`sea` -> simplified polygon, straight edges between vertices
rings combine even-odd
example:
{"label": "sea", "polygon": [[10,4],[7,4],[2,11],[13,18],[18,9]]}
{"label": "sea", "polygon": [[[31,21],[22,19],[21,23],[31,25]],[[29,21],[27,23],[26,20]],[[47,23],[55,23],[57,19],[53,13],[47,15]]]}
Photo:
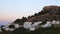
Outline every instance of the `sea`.
{"label": "sea", "polygon": [[0,26],[3,25],[5,25],[9,23],[8,21],[0,21]]}

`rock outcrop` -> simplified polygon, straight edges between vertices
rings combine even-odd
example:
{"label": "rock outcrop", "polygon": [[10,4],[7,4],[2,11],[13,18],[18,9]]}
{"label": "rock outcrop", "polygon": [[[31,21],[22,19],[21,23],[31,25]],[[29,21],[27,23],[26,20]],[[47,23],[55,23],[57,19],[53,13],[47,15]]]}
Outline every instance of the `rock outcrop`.
{"label": "rock outcrop", "polygon": [[46,21],[59,20],[60,22],[60,6],[56,6],[50,5],[52,6],[45,6],[41,12],[40,10],[40,12],[28,17],[29,18],[25,21],[30,22],[35,22],[42,21]]}

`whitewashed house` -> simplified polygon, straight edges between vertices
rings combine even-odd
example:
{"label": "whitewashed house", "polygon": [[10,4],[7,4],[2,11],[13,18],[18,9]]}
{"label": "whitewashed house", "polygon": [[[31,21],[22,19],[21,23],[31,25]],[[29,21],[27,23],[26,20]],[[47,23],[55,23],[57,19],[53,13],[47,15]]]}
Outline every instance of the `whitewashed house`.
{"label": "whitewashed house", "polygon": [[55,26],[53,27],[60,27],[60,21],[52,20],[54,21],[50,23],[53,25]]}
{"label": "whitewashed house", "polygon": [[32,30],[32,31],[36,29],[40,23],[43,23],[41,22],[34,22],[32,25],[32,22],[25,22],[23,26],[26,30],[27,29]]}
{"label": "whitewashed house", "polygon": [[40,26],[43,28],[51,27],[51,24],[50,23],[52,22],[48,21],[47,22],[47,23],[43,25]]}
{"label": "whitewashed house", "polygon": [[31,26],[32,22],[25,22],[23,25],[24,28],[27,29],[31,28]]}
{"label": "whitewashed house", "polygon": [[20,27],[19,24],[14,24],[15,28],[19,28]]}
{"label": "whitewashed house", "polygon": [[60,21],[52,20],[54,21],[50,23],[55,25],[56,24],[60,24],[59,21],[60,23]]}
{"label": "whitewashed house", "polygon": [[42,21],[38,22],[33,22],[35,23],[31,25],[35,27],[36,27],[43,22],[40,22]]}

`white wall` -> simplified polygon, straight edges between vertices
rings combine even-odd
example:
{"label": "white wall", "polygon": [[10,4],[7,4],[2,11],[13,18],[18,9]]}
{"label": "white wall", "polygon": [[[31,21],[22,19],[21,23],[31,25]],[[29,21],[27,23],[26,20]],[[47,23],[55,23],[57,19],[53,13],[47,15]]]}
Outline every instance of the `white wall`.
{"label": "white wall", "polygon": [[36,26],[37,28],[39,24],[43,22],[34,22],[34,24],[31,23],[33,22],[25,22],[23,26],[25,28],[31,30],[35,30],[36,28]]}
{"label": "white wall", "polygon": [[32,22],[25,22],[23,25],[24,28],[29,29],[31,26]]}
{"label": "white wall", "polygon": [[50,23],[52,24],[59,24],[60,21],[53,20],[54,21]]}
{"label": "white wall", "polygon": [[15,28],[19,28],[19,24],[15,24]]}
{"label": "white wall", "polygon": [[49,21],[45,24],[40,26],[43,28],[51,27],[51,23],[50,25],[51,22]]}

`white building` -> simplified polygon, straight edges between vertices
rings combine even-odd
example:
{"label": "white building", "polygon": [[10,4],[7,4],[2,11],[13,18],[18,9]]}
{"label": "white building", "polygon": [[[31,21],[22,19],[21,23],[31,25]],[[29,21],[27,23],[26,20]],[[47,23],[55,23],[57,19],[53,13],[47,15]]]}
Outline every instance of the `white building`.
{"label": "white building", "polygon": [[59,24],[60,21],[52,20],[54,21],[50,23],[53,24],[56,25],[54,24]]}
{"label": "white building", "polygon": [[15,24],[15,26],[14,24],[15,28],[19,28],[20,27],[19,24]]}
{"label": "white building", "polygon": [[25,28],[31,30],[35,30],[36,28],[36,26],[37,28],[39,24],[43,22],[34,22],[34,24],[31,23],[33,22],[25,22],[23,26]]}
{"label": "white building", "polygon": [[31,28],[31,26],[32,22],[25,22],[23,25],[24,28],[27,29]]}
{"label": "white building", "polygon": [[43,28],[51,27],[51,23],[50,25],[51,22],[49,21],[45,24],[40,26]]}
{"label": "white building", "polygon": [[35,27],[36,27],[43,22],[33,22],[35,23],[31,25]]}

